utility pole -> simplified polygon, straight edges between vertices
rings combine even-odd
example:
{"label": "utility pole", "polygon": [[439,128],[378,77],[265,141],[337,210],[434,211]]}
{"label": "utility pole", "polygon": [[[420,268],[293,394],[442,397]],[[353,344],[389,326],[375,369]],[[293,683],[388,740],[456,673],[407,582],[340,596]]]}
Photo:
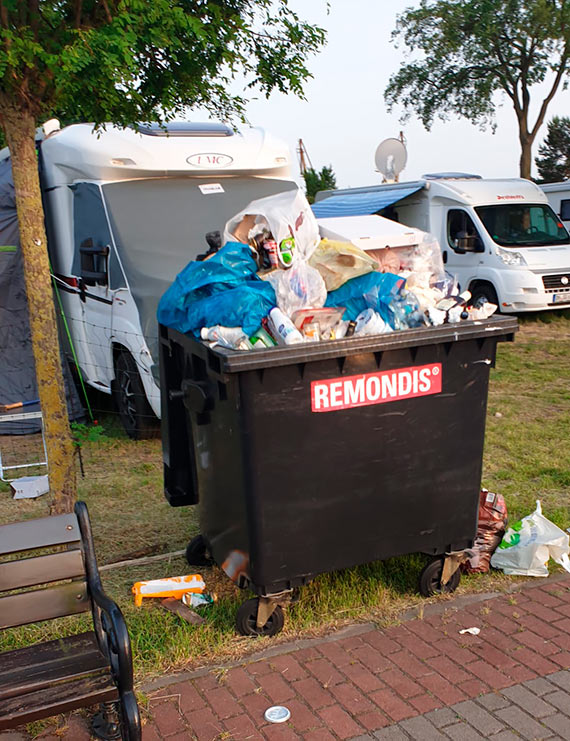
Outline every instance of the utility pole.
{"label": "utility pole", "polygon": [[297,151],[299,163],[300,173],[303,178],[308,169],[314,170],[308,153],[302,139],[299,139]]}

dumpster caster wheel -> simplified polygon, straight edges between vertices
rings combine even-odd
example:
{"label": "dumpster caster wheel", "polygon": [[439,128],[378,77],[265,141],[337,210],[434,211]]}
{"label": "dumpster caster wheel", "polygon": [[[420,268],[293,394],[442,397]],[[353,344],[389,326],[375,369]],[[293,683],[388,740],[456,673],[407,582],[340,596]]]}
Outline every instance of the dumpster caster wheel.
{"label": "dumpster caster wheel", "polygon": [[273,636],[279,633],[283,629],[284,623],[284,616],[282,608],[278,605],[275,605],[264,626],[258,627],[257,623],[259,603],[259,598],[252,598],[243,603],[238,610],[236,618],[236,627],[238,632],[244,636]]}
{"label": "dumpster caster wheel", "polygon": [[208,545],[203,535],[197,535],[188,544],[185,555],[189,565],[194,566],[211,566],[215,563],[210,554]]}
{"label": "dumpster caster wheel", "polygon": [[425,566],[420,575],[419,584],[419,588],[420,594],[424,597],[429,597],[443,593],[447,594],[455,591],[459,585],[461,574],[459,569],[454,572],[446,585],[442,586],[441,580],[443,569],[444,559],[438,558],[431,561]]}

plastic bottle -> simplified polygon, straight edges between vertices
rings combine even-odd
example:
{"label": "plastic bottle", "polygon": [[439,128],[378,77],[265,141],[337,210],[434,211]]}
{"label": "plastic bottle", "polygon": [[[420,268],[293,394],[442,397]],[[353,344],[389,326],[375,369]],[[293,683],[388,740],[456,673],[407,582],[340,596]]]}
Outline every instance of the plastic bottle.
{"label": "plastic bottle", "polygon": [[295,240],[293,236],[283,238],[279,245],[278,256],[281,266],[288,269],[293,264],[295,245]]}
{"label": "plastic bottle", "polygon": [[380,315],[372,309],[368,308],[360,313],[356,318],[356,325],[354,333],[356,335],[375,335],[384,333],[392,330],[384,321]]}
{"label": "plastic bottle", "polygon": [[271,332],[279,345],[289,345],[303,342],[304,338],[294,325],[290,318],[278,308],[276,307],[269,312],[269,325]]}
{"label": "plastic bottle", "polygon": [[225,327],[220,325],[216,325],[209,328],[205,327],[201,329],[201,339],[210,341],[227,348],[239,350],[252,350],[252,345],[249,341],[248,337],[241,327]]}
{"label": "plastic bottle", "polygon": [[261,327],[256,333],[249,338],[249,340],[255,350],[261,350],[273,347],[276,345],[276,342],[266,330]]}

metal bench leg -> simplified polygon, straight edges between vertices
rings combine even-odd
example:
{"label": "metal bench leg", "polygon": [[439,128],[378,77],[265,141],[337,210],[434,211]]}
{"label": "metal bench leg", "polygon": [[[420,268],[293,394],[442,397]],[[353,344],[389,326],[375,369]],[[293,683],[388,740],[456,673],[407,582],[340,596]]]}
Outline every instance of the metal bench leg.
{"label": "metal bench leg", "polygon": [[108,702],[101,704],[98,711],[93,717],[91,722],[92,732],[96,737],[105,741],[113,741],[121,739],[121,721],[117,702]]}

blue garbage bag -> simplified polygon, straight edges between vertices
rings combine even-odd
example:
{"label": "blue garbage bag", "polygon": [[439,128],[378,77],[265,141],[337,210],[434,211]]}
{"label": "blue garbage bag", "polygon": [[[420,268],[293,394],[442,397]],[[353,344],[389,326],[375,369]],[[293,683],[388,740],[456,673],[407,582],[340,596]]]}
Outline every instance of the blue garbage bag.
{"label": "blue garbage bag", "polygon": [[241,326],[247,334],[252,334],[260,328],[262,318],[276,305],[275,294],[271,285],[261,280],[256,274],[257,266],[248,246],[238,242],[229,242],[207,261],[191,261],[179,274],[160,300],[157,312],[158,322],[185,333],[191,332],[198,336],[202,327],[218,325],[233,327]]}
{"label": "blue garbage bag", "polygon": [[371,308],[378,312],[384,320],[394,328],[394,317],[390,305],[400,294],[405,284],[405,280],[397,275],[374,271],[349,280],[336,290],[329,292],[325,303],[325,307],[336,307],[345,306],[346,310],[343,316],[343,320],[355,320],[358,315],[367,308]]}

